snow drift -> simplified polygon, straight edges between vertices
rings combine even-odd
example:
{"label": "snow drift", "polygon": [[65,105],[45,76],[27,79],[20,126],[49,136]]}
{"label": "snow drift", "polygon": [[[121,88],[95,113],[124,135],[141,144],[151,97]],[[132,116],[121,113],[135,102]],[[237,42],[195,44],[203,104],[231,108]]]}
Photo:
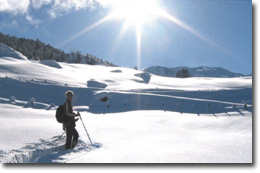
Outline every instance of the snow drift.
{"label": "snow drift", "polygon": [[10,58],[15,59],[28,61],[28,59],[23,55],[19,52],[14,50],[11,48],[5,45],[0,44],[0,58]]}

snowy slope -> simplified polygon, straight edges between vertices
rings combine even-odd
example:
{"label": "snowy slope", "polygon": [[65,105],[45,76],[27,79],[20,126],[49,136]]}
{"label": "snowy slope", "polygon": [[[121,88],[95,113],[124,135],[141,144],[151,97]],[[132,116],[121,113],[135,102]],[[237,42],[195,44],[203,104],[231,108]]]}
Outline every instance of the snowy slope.
{"label": "snowy slope", "polygon": [[218,77],[222,78],[233,77],[242,77],[246,75],[235,73],[225,69],[217,67],[206,67],[204,66],[191,68],[185,67],[180,67],[170,68],[158,66],[151,66],[153,67],[149,67],[144,70],[145,71],[156,75],[168,77],[176,77],[177,72],[183,69],[188,69],[189,72],[191,77]]}
{"label": "snowy slope", "polygon": [[15,59],[19,60],[23,60],[28,61],[28,59],[23,55],[19,52],[14,50],[11,48],[5,45],[0,44],[0,58],[2,59],[6,59],[11,60],[9,59],[15,60]]}
{"label": "snowy slope", "polygon": [[[196,77],[184,79],[161,77],[137,70],[119,67],[90,66],[89,65],[60,63],[53,61],[29,61],[21,54],[1,44],[0,61],[0,125],[1,137],[5,142],[1,143],[0,156],[0,163],[13,162],[48,163],[52,162],[67,163],[73,162],[98,163],[198,163],[252,163],[252,77],[222,78],[212,78]],[[65,101],[64,92],[70,89],[76,93],[73,102],[75,111],[81,111],[83,120],[94,144],[90,144],[80,120],[77,124],[80,136],[80,141],[77,147],[68,151],[64,150],[65,137],[60,124],[57,123],[54,117],[56,107]]]}

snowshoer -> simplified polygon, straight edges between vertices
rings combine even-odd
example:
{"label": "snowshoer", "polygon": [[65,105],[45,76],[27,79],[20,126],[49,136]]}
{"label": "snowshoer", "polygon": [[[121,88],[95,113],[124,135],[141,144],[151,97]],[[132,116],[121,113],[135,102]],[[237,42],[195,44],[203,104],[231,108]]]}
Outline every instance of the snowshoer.
{"label": "snowshoer", "polygon": [[63,105],[63,107],[65,115],[63,124],[63,128],[66,132],[66,140],[65,149],[69,149],[73,147],[77,144],[79,135],[78,134],[77,130],[75,129],[76,125],[76,123],[75,123],[78,119],[74,118],[80,116],[80,115],[79,111],[76,115],[73,111],[72,102],[72,100],[74,95],[73,91],[67,91],[65,94],[65,95],[67,99]]}

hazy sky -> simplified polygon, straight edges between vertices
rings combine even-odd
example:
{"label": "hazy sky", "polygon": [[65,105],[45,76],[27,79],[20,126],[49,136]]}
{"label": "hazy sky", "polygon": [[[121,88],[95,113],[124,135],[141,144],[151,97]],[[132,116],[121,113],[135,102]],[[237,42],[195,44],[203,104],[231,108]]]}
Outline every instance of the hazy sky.
{"label": "hazy sky", "polygon": [[[161,11],[159,12],[147,0],[139,0],[137,4],[132,5],[130,0],[126,1],[127,5],[118,4],[114,2],[115,0],[62,0],[0,0],[0,32],[14,36],[34,39],[38,38],[44,42],[67,52],[78,50],[84,53],[89,53],[118,65],[129,67],[139,66],[143,68],[156,65],[171,67],[182,66],[194,67],[199,66],[224,67],[232,71],[248,74],[252,74],[252,1],[246,0],[157,0],[156,5]],[[117,16],[105,18],[116,10],[116,4],[119,8]],[[137,28],[137,22],[129,22],[130,19],[141,21],[142,25]],[[140,1],[145,1],[139,5]]]}

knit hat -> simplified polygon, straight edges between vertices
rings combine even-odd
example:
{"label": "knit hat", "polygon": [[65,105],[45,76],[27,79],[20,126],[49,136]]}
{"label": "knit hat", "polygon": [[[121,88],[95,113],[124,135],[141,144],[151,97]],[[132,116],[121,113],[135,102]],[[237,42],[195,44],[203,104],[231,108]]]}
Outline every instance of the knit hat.
{"label": "knit hat", "polygon": [[74,92],[70,90],[68,90],[67,92],[66,90],[65,97],[68,97],[70,95],[74,96]]}

